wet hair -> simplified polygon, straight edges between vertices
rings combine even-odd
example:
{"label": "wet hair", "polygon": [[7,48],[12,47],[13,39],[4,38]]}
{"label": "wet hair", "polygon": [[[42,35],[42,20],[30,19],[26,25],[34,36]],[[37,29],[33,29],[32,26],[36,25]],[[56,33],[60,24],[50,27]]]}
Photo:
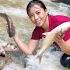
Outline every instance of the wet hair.
{"label": "wet hair", "polygon": [[47,9],[45,5],[42,1],[38,0],[33,0],[29,2],[26,8],[28,16],[29,16],[30,8],[35,5],[38,5],[45,10]]}

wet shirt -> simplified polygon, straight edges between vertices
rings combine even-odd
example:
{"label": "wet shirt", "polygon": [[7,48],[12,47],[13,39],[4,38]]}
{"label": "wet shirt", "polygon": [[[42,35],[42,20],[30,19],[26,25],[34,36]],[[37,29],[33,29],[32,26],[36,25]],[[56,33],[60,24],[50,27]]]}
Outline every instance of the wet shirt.
{"label": "wet shirt", "polygon": [[[59,25],[65,22],[66,22],[70,21],[70,18],[65,16],[59,15],[54,15],[56,16],[50,15],[48,16],[49,20],[49,31],[50,31]],[[43,28],[41,27],[36,26],[32,34],[31,40],[32,39],[37,40],[42,39],[43,36],[41,36],[43,35],[41,34],[45,32]],[[69,39],[70,39],[70,29],[68,29],[64,34],[64,38],[63,38],[65,41]]]}

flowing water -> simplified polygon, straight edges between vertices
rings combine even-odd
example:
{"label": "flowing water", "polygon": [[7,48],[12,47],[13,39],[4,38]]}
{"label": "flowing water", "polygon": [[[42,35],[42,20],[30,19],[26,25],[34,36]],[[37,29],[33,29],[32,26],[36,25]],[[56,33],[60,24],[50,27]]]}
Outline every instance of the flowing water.
{"label": "flowing water", "polygon": [[[33,61],[29,60],[30,59],[34,57],[32,56],[28,56],[30,57],[26,60],[24,59],[25,55],[20,52],[20,50],[17,52],[8,52],[7,54],[11,57],[13,62],[5,65],[6,66],[2,69],[5,70],[65,70],[65,68],[61,66],[60,62],[60,58],[63,53],[62,52],[57,50],[56,52],[55,49],[56,48],[51,47],[53,48],[48,48],[47,52],[46,52],[47,54],[44,53],[43,57],[42,55],[42,61],[40,65],[38,61],[38,65],[37,63],[37,59],[33,64]],[[11,17],[14,24],[16,28],[16,34],[18,34],[22,41],[25,41],[23,42],[27,43],[31,35],[32,31],[34,28],[34,26],[29,19],[26,13],[26,8],[25,10],[27,3],[31,0],[13,0],[15,1],[11,0],[0,0],[0,13],[5,13]],[[60,14],[68,16],[70,16],[70,6],[63,3],[60,3],[52,2],[48,0],[43,0],[43,1],[47,7],[49,13],[52,14],[57,15],[55,14]],[[14,41],[12,42],[12,41],[8,36],[8,35],[6,31],[5,21],[3,21],[3,17],[1,20],[0,18],[0,35],[1,43],[4,42],[10,42],[15,44],[17,46]],[[27,61],[27,66],[28,67],[24,68],[25,65],[24,65]],[[1,62],[0,66],[2,64]]]}

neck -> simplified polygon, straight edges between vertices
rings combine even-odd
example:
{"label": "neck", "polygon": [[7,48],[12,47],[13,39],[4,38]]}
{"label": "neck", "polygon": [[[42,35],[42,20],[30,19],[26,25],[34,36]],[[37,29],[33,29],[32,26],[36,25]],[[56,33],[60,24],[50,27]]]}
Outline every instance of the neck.
{"label": "neck", "polygon": [[43,27],[46,33],[49,29],[49,20],[47,15],[46,18],[45,22],[42,27],[42,29]]}

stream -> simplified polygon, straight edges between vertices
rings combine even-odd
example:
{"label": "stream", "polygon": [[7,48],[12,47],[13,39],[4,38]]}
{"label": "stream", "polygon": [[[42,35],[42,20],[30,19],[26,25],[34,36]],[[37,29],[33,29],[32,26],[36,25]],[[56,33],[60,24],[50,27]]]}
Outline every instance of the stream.
{"label": "stream", "polygon": [[[27,56],[24,54],[23,55],[20,49],[16,52],[6,52],[7,56],[7,57],[11,57],[9,59],[13,60],[10,62],[9,60],[9,62],[2,60],[0,61],[0,70],[69,70],[65,68],[60,64],[60,58],[62,55],[64,53],[59,50],[53,47],[53,44],[52,47],[48,48],[47,50],[43,55],[41,61],[41,63],[39,63],[39,59],[35,59],[34,61],[30,59],[33,59],[34,56],[33,55],[29,55],[29,57],[28,58],[24,58]],[[35,27],[29,19],[29,17],[27,15],[26,11],[26,7],[28,3],[30,0],[13,0],[15,1],[11,0],[0,0],[0,13],[5,13],[10,16],[16,28],[16,34],[18,34],[22,41],[25,41],[23,42],[28,43],[29,39],[30,39],[32,31],[34,28]],[[52,2],[49,0],[43,0],[43,1],[45,4],[48,10],[49,14],[55,14],[53,15],[61,14],[63,15],[70,16],[70,6],[66,4],[62,3]],[[5,21],[4,22],[1,18],[0,21],[0,43],[5,43],[3,42],[11,43],[17,47],[16,43],[11,39],[9,38],[6,30]],[[1,68],[1,66],[2,66],[4,67]]]}

